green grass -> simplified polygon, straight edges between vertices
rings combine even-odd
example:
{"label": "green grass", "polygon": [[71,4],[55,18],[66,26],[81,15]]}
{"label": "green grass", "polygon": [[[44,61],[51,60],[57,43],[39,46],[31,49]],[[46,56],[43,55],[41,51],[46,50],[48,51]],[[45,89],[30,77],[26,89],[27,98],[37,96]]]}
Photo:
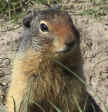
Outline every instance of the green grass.
{"label": "green grass", "polygon": [[[66,70],[73,74],[79,81],[82,81],[80,82],[86,86],[84,87],[86,87],[91,91],[93,92],[96,98],[98,98],[99,101],[102,102],[103,106],[104,106],[105,112],[108,112],[108,108],[104,103],[103,101],[92,88],[87,85],[85,81],[80,78],[79,76],[66,66],[62,64],[62,63],[57,60],[54,59],[54,61]],[[75,97],[75,102],[78,106],[77,106],[79,110],[79,112],[83,112],[82,111],[79,106],[76,99]]]}
{"label": "green grass", "polygon": [[49,104],[58,112],[62,112],[56,105],[49,101]]}
{"label": "green grass", "polygon": [[[17,16],[23,12],[25,12],[28,8],[32,8],[33,5],[35,5],[35,3],[40,4],[46,5],[47,6],[51,6],[49,5],[54,4],[53,1],[54,0],[27,0],[26,2],[22,2],[22,0],[10,0],[12,1],[8,0],[0,0],[0,14],[6,15],[10,18],[8,19],[12,19],[12,18]],[[59,0],[55,0],[56,3],[59,3],[61,1]]]}
{"label": "green grass", "polygon": [[13,98],[14,108],[14,112],[16,112],[16,103],[13,97],[11,98]]}
{"label": "green grass", "polygon": [[[82,84],[84,84],[84,86],[88,88],[89,90],[90,88],[90,91],[93,91],[95,95],[95,97],[99,99],[100,102],[102,102],[105,110],[105,112],[108,112],[108,107],[104,104],[102,99],[98,96],[97,95],[95,91],[93,90],[92,90],[93,89],[89,87],[84,80],[81,79],[76,73],[72,72],[72,70],[68,68],[68,67],[64,65],[60,62],[58,60],[54,59],[54,62],[61,66],[62,67],[66,70],[73,74],[79,81],[81,81]],[[84,110],[82,110],[78,102],[76,97],[74,95],[73,97],[74,101],[77,106],[77,107],[79,111],[80,112],[84,112]],[[27,103],[27,112],[29,112],[29,107],[28,107],[30,96],[31,87],[30,89],[29,87],[27,94],[27,101],[26,99]],[[48,101],[51,106],[57,111],[55,112],[62,112],[61,109],[59,109],[56,105],[49,101]],[[35,104],[43,111],[41,112],[45,112],[46,111],[42,108],[44,107],[40,107],[42,106],[36,103]],[[14,99],[13,98],[14,106],[14,112],[16,112],[16,104]],[[94,105],[92,103],[92,106],[94,110],[93,112],[96,112]],[[87,97],[86,104],[88,99]],[[21,104],[23,102],[22,100]],[[20,111],[20,108],[19,109]]]}
{"label": "green grass", "polygon": [[[28,7],[32,7],[32,5],[36,3],[41,4],[47,5],[48,6],[53,5],[53,0],[28,0],[28,2],[24,3],[27,5],[22,5],[24,4],[20,1],[22,0],[11,0],[11,2],[6,2],[6,0],[0,0],[0,14],[5,16],[5,15],[7,16],[7,20],[11,21],[11,19],[13,23],[17,23],[21,24],[21,19],[24,15],[25,14],[25,10],[29,9],[28,8]],[[78,5],[85,6],[86,3],[89,3],[91,7],[87,7],[86,9],[83,8],[79,9],[74,9],[76,8],[72,9],[77,13],[78,10],[78,14],[82,16],[91,16],[95,18],[101,18],[107,15],[108,13],[108,0],[101,0],[97,2],[97,0],[86,0],[86,2],[80,2],[76,4],[73,3],[73,5]],[[72,73],[73,75],[79,79],[79,81],[80,81],[87,87],[89,86],[79,77],[78,76],[78,75],[74,73],[68,68],[64,65],[58,62],[57,63],[59,64],[65,69]],[[55,105],[51,103],[51,105],[55,108],[57,112],[61,112],[61,110],[55,106]],[[77,101],[75,98],[75,101],[78,106],[79,112],[83,112],[82,111],[79,106]],[[105,112],[108,112],[108,109],[104,103],[103,103],[105,110]],[[93,91],[96,97],[98,97],[98,98],[102,103],[101,97],[100,99],[94,91]],[[56,0],[57,3],[61,3],[63,1],[61,0]],[[14,111],[16,112],[16,107],[14,99],[13,100],[15,106]],[[29,103],[29,97],[30,97],[28,94],[28,98],[27,102]],[[91,88],[88,89],[92,90]],[[38,103],[37,105],[39,106]],[[84,0],[80,0],[82,1]],[[23,104],[23,101],[22,102]]]}
{"label": "green grass", "polygon": [[[28,0],[26,2],[22,2],[22,0],[11,0],[11,2],[6,2],[6,0],[0,0],[0,13],[4,15],[7,15],[9,19],[10,21],[10,19],[19,18],[23,16],[22,12],[23,13],[25,13],[26,10],[31,7],[37,3],[38,4],[42,4],[48,6],[50,6],[53,7],[51,6],[55,4],[53,3],[60,4],[62,5],[62,0],[56,0],[54,1],[56,2],[52,2],[55,0]],[[87,2],[90,6],[89,8],[89,5],[86,9],[82,8],[78,9],[79,8],[72,8],[73,10],[78,11],[79,11],[80,16],[81,15],[85,15],[97,17],[104,16],[108,14],[108,0],[85,0],[87,1],[84,0],[79,0],[81,1],[83,2],[80,2],[76,3],[78,4],[74,3],[72,3],[73,6],[78,5],[83,6],[81,7],[86,7]],[[84,3],[83,1],[85,1]]]}
{"label": "green grass", "polygon": [[[0,0],[0,20],[1,18],[5,20],[6,22],[5,22],[1,23],[0,24],[0,29],[3,29],[4,27],[8,27],[8,30],[2,30],[4,31],[0,30],[0,31],[4,32],[14,30],[16,29],[16,26],[15,26],[11,28],[7,26],[9,25],[5,24],[7,22],[8,22],[12,22],[10,23],[21,26],[22,22],[22,19],[25,14],[27,11],[29,9],[33,7],[33,5],[37,4],[41,5],[39,4],[42,4],[48,7],[54,4],[53,1],[54,0],[27,0],[27,1],[23,3],[22,0],[7,0],[10,2],[6,2],[6,0]],[[55,0],[55,1],[57,4],[61,2],[61,0]],[[17,28],[19,28],[18,26]]]}
{"label": "green grass", "polygon": [[[61,7],[60,8],[65,10],[66,8],[62,3],[63,0],[55,0],[56,1],[54,2],[53,2],[54,0],[28,0],[27,1],[23,3],[22,0],[11,0],[12,1],[10,2],[6,2],[6,0],[0,0],[0,18],[5,18],[5,20],[10,21],[14,24],[16,24],[21,25],[22,23],[22,19],[25,14],[25,13],[28,9],[33,7],[33,4],[35,7],[35,4],[42,4],[48,7],[57,7],[57,5]],[[108,0],[80,0],[80,2],[74,2],[70,3],[72,6],[73,7],[69,9],[73,14],[74,16],[74,13],[77,17],[77,15],[84,16],[90,16],[96,19],[102,20],[104,16],[106,16],[108,13]],[[6,28],[6,24],[4,23],[0,23],[0,30],[4,25]],[[9,27],[8,31],[13,30],[17,28],[12,28],[12,29]],[[85,4],[89,4],[88,6]],[[56,2],[56,5],[54,5],[55,3]],[[9,1],[11,1],[9,0],[7,0]]]}

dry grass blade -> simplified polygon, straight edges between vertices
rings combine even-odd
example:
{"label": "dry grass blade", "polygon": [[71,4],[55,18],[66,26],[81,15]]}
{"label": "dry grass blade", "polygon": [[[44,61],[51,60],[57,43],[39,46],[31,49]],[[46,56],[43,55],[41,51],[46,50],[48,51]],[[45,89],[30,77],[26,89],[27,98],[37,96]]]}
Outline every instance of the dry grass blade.
{"label": "dry grass blade", "polygon": [[100,99],[98,100],[101,101],[105,109],[105,112],[108,112],[108,108],[104,103],[102,99],[98,96],[97,95],[97,93],[91,88],[87,85],[85,81],[80,78],[76,73],[72,72],[72,70],[68,68],[68,67],[64,65],[60,62],[58,60],[54,59],[55,63],[59,64],[59,65],[74,75],[78,80],[82,82],[83,85],[84,83],[84,87],[85,86],[89,89],[94,92],[94,96],[95,94],[96,98]]}
{"label": "dry grass blade", "polygon": [[12,97],[14,105],[14,112],[16,112],[16,104],[14,98]]}
{"label": "dry grass blade", "polygon": [[57,106],[49,101],[49,104],[58,112],[62,112]]}

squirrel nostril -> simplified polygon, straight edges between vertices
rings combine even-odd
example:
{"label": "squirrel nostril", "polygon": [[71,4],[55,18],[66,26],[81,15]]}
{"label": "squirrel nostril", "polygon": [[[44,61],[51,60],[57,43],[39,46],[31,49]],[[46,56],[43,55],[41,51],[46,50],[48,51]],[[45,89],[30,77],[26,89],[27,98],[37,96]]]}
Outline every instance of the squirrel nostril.
{"label": "squirrel nostril", "polygon": [[66,43],[66,45],[68,48],[72,48],[75,44],[75,41],[70,42]]}
{"label": "squirrel nostril", "polygon": [[76,42],[77,41],[73,41],[71,42],[65,43],[65,47],[61,49],[60,48],[58,52],[62,52],[65,53],[71,51],[74,46]]}

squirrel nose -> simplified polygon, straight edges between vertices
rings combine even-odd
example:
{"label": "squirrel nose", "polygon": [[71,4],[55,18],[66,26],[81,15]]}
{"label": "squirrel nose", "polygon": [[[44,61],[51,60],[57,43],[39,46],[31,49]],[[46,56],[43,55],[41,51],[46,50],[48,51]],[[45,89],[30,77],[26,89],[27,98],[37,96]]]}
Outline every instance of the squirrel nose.
{"label": "squirrel nose", "polygon": [[75,43],[75,41],[73,41],[69,42],[65,43],[65,44],[68,50],[69,49],[70,49],[74,47]]}
{"label": "squirrel nose", "polygon": [[61,52],[65,53],[71,51],[75,44],[75,41],[70,42],[66,43],[65,44],[64,48],[59,49],[58,53],[59,52]]}
{"label": "squirrel nose", "polygon": [[65,44],[65,52],[67,52],[71,51],[73,47],[74,47],[76,42],[75,41],[71,41],[66,43]]}

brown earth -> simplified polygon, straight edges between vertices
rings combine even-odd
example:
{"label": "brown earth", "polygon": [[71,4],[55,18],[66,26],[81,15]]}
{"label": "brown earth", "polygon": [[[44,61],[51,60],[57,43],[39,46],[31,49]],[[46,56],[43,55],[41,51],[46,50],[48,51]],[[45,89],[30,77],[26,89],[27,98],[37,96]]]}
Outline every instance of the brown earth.
{"label": "brown earth", "polygon": [[[95,100],[99,105],[102,110],[105,111],[105,109],[104,105],[106,105],[108,108],[108,16],[104,16],[103,20],[96,20],[96,19],[89,16],[85,16],[75,15],[72,14],[72,10],[68,10],[73,19],[74,24],[76,25],[80,32],[81,36],[81,50],[84,61],[84,76],[86,77],[86,81],[88,85],[88,92],[92,95]],[[2,106],[3,107],[5,96],[6,91],[8,87],[10,81],[11,65],[13,59],[17,50],[19,43],[20,38],[19,36],[22,30],[22,27],[19,28],[15,30],[7,31],[7,26],[15,27],[14,26],[14,24],[10,24],[10,23],[5,21],[2,19],[0,19],[0,24],[4,23],[3,22],[7,25],[4,28],[0,29],[0,106],[1,106],[0,109],[3,109]],[[2,111],[0,110],[0,112],[5,112],[3,111]]]}

